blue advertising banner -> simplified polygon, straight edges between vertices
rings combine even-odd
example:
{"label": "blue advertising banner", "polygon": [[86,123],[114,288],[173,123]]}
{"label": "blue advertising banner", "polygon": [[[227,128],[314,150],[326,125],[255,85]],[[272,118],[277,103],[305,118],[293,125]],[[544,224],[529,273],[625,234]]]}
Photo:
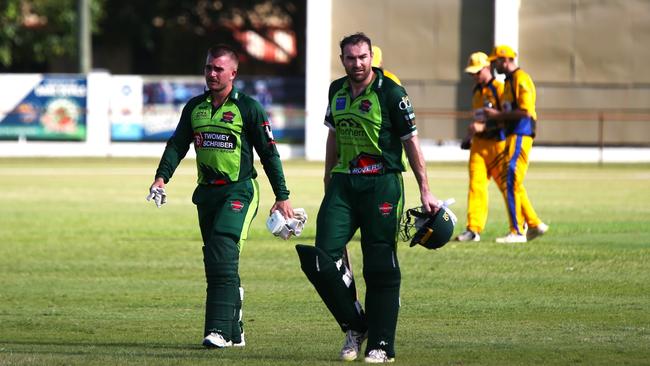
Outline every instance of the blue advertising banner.
{"label": "blue advertising banner", "polygon": [[22,138],[36,140],[85,140],[86,134],[87,82],[85,77],[62,75],[43,76],[19,78],[15,77],[2,80],[2,88],[10,87],[2,92],[3,99],[0,108],[0,139],[17,139]]}

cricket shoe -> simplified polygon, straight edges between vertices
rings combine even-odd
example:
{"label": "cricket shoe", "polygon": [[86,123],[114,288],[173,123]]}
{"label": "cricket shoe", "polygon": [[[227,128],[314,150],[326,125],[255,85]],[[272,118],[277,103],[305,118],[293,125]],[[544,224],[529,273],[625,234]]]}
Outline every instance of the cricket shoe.
{"label": "cricket shoe", "polygon": [[347,330],[344,344],[341,350],[340,355],[341,360],[346,361],[353,361],[357,359],[360,350],[363,343],[367,337],[367,332],[360,332],[353,330]]}
{"label": "cricket shoe", "polygon": [[498,243],[526,243],[527,239],[525,235],[522,235],[513,233],[509,233],[509,234],[503,237],[497,238],[496,241]]}
{"label": "cricket shoe", "polygon": [[245,340],[245,335],[242,331],[241,336],[241,341],[239,342],[234,342],[233,340],[232,346],[235,347],[244,347],[246,345]]}
{"label": "cricket shoe", "polygon": [[527,240],[530,241],[545,234],[548,231],[549,227],[547,224],[541,223],[538,226],[529,228],[526,234]]}
{"label": "cricket shoe", "polygon": [[385,351],[381,349],[372,349],[374,350],[370,350],[364,360],[367,363],[391,363],[395,361],[395,357],[388,357],[386,351]]}
{"label": "cricket shoe", "polygon": [[468,242],[470,241],[475,242],[479,242],[480,240],[480,235],[477,233],[470,230],[467,230],[460,234],[456,237],[456,241],[464,242]]}
{"label": "cricket shoe", "polygon": [[[206,348],[225,348],[233,346],[232,341],[226,341],[224,337],[220,333],[212,332],[205,337],[202,343]],[[243,342],[243,336],[242,339]]]}

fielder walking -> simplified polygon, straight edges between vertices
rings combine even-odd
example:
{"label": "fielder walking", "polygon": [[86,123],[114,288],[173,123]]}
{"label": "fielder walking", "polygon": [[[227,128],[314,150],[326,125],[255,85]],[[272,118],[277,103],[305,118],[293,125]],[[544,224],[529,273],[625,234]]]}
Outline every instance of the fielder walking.
{"label": "fielder walking", "polygon": [[204,70],[207,91],[189,100],[183,109],[178,125],[172,137],[168,141],[150,189],[150,197],[159,205],[165,203],[166,195],[164,189],[192,142],[195,148],[198,178],[192,201],[197,207],[199,223],[203,241],[203,256],[207,287],[203,345],[210,348],[220,348],[245,345],[241,311],[243,295],[238,271],[240,252],[246,240],[250,223],[258,211],[259,191],[253,160],[253,148],[258,153],[275,195],[275,202],[270,211],[279,210],[287,219],[293,216],[281,163],[272,134],[269,120],[262,106],[255,100],[233,87],[233,83],[238,71],[238,55],[229,45],[217,45],[208,50]]}
{"label": "fielder walking", "polygon": [[467,211],[467,223],[466,230],[456,237],[456,241],[480,241],[480,234],[485,227],[488,214],[488,185],[491,177],[498,183],[501,175],[503,153],[505,146],[505,135],[503,129],[498,126],[496,120],[487,120],[482,108],[489,107],[500,108],[500,102],[502,97],[504,86],[502,82],[494,78],[488,55],[482,52],[476,52],[470,55],[465,72],[473,77],[475,82],[472,99],[473,119],[468,129],[468,135],[465,139],[463,148],[470,148],[470,154],[468,166],[469,172],[468,206]]}
{"label": "fielder walking", "polygon": [[[353,361],[359,356],[363,342],[367,339],[365,361],[371,363],[393,362],[395,358],[395,335],[398,316],[401,275],[396,250],[396,241],[404,200],[404,192],[401,172],[405,171],[404,150],[418,183],[423,210],[432,213],[439,209],[438,201],[429,189],[424,159],[419,146],[414,111],[405,89],[386,76],[381,69],[371,67],[373,57],[371,41],[363,32],[345,37],[340,43],[340,58],[347,76],[331,82],[325,124],[329,129],[326,148],[325,177],[325,194],[318,214],[315,246],[297,245],[302,268],[345,334],[345,341],[339,357],[346,361]],[[345,247],[357,230],[361,229],[361,247],[363,255],[363,275],[366,284],[365,313],[356,298],[354,279],[342,259]]]}
{"label": "fielder walking", "polygon": [[529,155],[533,145],[533,140],[535,136],[537,115],[535,110],[536,94],[535,86],[530,76],[515,64],[516,54],[512,48],[506,45],[495,46],[490,55],[490,60],[495,62],[495,67],[498,72],[506,75],[503,96],[500,109],[485,107],[484,112],[487,119],[493,119],[499,121],[504,128],[506,137],[505,150],[505,158],[502,162],[501,177],[498,183],[505,200],[510,226],[510,232],[505,236],[495,240],[500,243],[522,243],[536,238],[548,232],[549,226],[543,223],[536,213],[529,199],[523,183],[529,164]]}

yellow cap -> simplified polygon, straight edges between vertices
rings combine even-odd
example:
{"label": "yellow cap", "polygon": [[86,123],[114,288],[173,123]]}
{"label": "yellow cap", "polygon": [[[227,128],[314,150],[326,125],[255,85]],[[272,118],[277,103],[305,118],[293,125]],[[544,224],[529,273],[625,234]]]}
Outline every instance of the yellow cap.
{"label": "yellow cap", "polygon": [[468,60],[467,67],[465,68],[465,72],[471,74],[475,74],[484,68],[490,66],[490,62],[487,55],[482,52],[476,52],[471,54]]}
{"label": "yellow cap", "polygon": [[510,46],[504,45],[498,45],[493,48],[488,60],[492,61],[496,60],[498,58],[516,58],[516,53]]}
{"label": "yellow cap", "polygon": [[377,46],[372,46],[373,59],[372,60],[372,67],[381,67],[382,61],[382,50]]}

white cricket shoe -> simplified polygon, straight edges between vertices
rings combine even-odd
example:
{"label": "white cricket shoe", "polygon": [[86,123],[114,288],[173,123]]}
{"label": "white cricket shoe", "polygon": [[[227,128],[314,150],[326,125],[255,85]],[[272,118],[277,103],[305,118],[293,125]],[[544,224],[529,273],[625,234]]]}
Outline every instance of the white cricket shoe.
{"label": "white cricket shoe", "polygon": [[340,355],[341,360],[346,361],[353,361],[357,359],[360,350],[363,343],[367,337],[367,332],[360,332],[353,330],[348,330],[345,337],[344,344],[341,350]]}
{"label": "white cricket shoe", "polygon": [[384,350],[380,349],[376,349],[369,351],[368,356],[365,357],[364,361],[367,363],[391,363],[395,361],[395,358],[389,358]]}
{"label": "white cricket shoe", "polygon": [[496,240],[497,243],[526,243],[527,239],[525,235],[521,235],[513,233],[510,233],[504,237],[498,238]]}
{"label": "white cricket shoe", "polygon": [[547,224],[541,223],[538,226],[529,228],[526,234],[527,240],[530,241],[538,237],[543,235],[548,231],[549,227]]}
{"label": "white cricket shoe", "polygon": [[235,347],[244,347],[246,345],[245,340],[245,335],[242,331],[241,336],[241,341],[238,343],[233,342],[232,346]]}
{"label": "white cricket shoe", "polygon": [[480,235],[477,233],[470,230],[467,230],[460,234],[456,237],[456,241],[465,242],[473,241],[474,242],[479,242],[480,240]]}
{"label": "white cricket shoe", "polygon": [[204,347],[211,348],[224,348],[233,346],[231,341],[226,341],[222,335],[218,333],[214,332],[212,332],[205,337],[202,343]]}

